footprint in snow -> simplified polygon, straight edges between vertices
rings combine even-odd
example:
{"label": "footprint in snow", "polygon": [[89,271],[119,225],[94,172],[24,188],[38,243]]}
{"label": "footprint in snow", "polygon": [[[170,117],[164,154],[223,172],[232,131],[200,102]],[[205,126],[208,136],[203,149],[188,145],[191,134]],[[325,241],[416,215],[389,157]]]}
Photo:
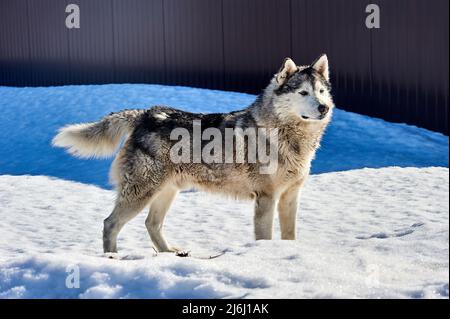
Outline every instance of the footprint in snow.
{"label": "footprint in snow", "polygon": [[395,229],[392,233],[382,232],[377,233],[367,236],[357,236],[356,239],[370,239],[372,238],[383,239],[395,237],[401,237],[412,233],[419,227],[423,226],[425,224],[421,222],[417,223],[415,223],[410,226],[406,228],[399,229]]}

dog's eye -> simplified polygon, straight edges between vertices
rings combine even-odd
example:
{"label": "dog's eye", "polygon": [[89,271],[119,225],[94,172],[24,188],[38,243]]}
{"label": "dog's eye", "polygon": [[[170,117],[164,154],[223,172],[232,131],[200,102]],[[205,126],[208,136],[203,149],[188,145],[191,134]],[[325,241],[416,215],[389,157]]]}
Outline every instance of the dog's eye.
{"label": "dog's eye", "polygon": [[320,91],[319,91],[321,94],[324,93],[324,89],[320,89]]}
{"label": "dog's eye", "polygon": [[309,93],[306,91],[300,91],[299,93],[303,96],[307,96]]}

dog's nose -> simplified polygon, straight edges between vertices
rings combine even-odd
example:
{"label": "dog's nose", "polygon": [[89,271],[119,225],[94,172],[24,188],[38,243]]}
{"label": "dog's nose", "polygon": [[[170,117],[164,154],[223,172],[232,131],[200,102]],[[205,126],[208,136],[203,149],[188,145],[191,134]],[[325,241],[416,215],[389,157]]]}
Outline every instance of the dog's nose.
{"label": "dog's nose", "polygon": [[324,105],[319,105],[318,107],[318,111],[319,111],[321,115],[325,115],[328,112],[329,108],[328,106]]}

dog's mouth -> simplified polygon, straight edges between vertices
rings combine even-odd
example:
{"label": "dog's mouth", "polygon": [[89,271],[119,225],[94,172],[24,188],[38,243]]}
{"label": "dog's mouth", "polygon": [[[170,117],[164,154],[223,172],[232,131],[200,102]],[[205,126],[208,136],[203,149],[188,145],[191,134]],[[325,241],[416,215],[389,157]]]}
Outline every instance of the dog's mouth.
{"label": "dog's mouth", "polygon": [[300,117],[304,120],[311,121],[318,121],[323,119],[324,117],[325,116],[321,116],[318,118],[312,118],[308,116],[303,115]]}
{"label": "dog's mouth", "polygon": [[308,116],[304,115],[301,115],[301,117],[303,120],[314,121],[319,121],[324,119],[327,115],[328,114],[323,114],[321,115],[317,118],[312,118]]}

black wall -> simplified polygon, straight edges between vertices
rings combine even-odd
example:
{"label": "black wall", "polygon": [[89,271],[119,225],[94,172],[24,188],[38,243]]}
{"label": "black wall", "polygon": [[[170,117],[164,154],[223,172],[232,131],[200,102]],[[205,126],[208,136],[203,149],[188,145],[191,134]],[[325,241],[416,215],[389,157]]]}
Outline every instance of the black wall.
{"label": "black wall", "polygon": [[[299,64],[309,63],[323,52],[327,53],[331,64],[335,98],[338,106],[347,110],[383,118],[390,121],[405,122],[448,134],[449,0],[207,0],[0,0],[0,85],[23,86],[39,86],[94,83],[157,83],[183,85],[258,93],[263,88],[286,56],[291,56]],[[81,13],[81,29],[67,29],[65,25],[65,7],[70,3],[78,3]],[[381,9],[381,29],[367,29],[365,7],[371,3],[377,3]]]}

